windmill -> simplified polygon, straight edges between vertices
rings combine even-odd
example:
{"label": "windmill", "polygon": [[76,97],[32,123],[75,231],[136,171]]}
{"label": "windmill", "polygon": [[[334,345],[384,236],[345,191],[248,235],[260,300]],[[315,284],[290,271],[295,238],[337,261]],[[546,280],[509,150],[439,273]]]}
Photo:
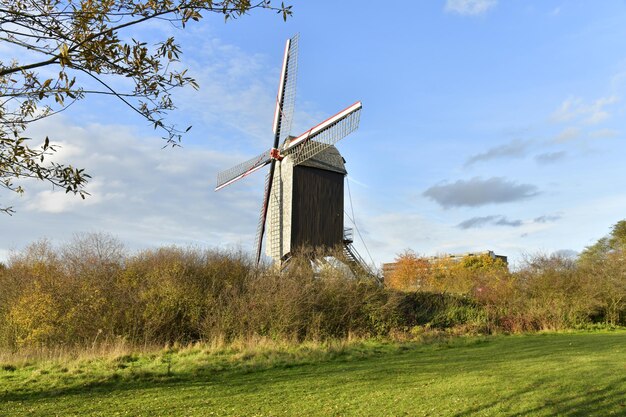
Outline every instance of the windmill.
{"label": "windmill", "polygon": [[[263,238],[267,229],[266,254],[280,265],[298,246],[329,247],[344,244],[349,253],[351,239],[345,239],[343,225],[343,185],[346,172],[343,158],[333,145],[358,128],[360,112],[362,107],[361,101],[355,103],[296,137],[290,135],[295,99],[298,46],[298,34],[286,42],[273,122],[273,146],[258,156],[217,174],[217,191],[269,165],[265,183],[265,189],[256,238],[256,262],[260,261]],[[349,256],[359,263],[360,258],[353,249]]]}

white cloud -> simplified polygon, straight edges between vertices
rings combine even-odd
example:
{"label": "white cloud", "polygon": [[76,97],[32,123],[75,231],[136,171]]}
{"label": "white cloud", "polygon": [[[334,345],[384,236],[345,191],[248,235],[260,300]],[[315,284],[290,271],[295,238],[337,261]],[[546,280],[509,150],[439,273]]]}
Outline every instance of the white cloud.
{"label": "white cloud", "polygon": [[[189,60],[185,63],[200,86],[199,92],[189,89],[181,91],[177,103],[181,111],[201,120],[202,126],[208,126],[207,135],[211,140],[217,139],[219,129],[229,130],[229,145],[233,143],[234,133],[238,143],[258,147],[250,152],[253,154],[271,146],[273,136],[272,127],[281,61],[270,61],[265,54],[251,54],[235,46],[229,45],[214,37],[209,37],[206,41],[197,43],[185,50],[187,57],[202,57],[202,61]],[[317,111],[316,106],[296,97],[296,105],[291,134],[296,135],[301,133],[332,115],[332,108],[330,113]],[[308,76],[315,77],[315,73]]]}
{"label": "white cloud", "polygon": [[561,122],[578,121],[587,124],[597,124],[608,119],[611,115],[606,108],[607,107],[618,102],[619,98],[614,95],[599,98],[589,103],[578,97],[573,97],[566,99],[552,115],[552,119],[557,122]]}
{"label": "white cloud", "polygon": [[554,139],[554,141],[558,143],[562,143],[570,141],[580,137],[581,133],[580,129],[575,127],[569,127],[560,132]]}
{"label": "white cloud", "polygon": [[473,155],[466,161],[465,166],[469,166],[478,162],[482,162],[495,159],[519,158],[525,156],[531,144],[531,141],[523,141],[518,139],[511,142],[491,148],[484,152]]}
{"label": "white cloud", "polygon": [[37,192],[26,204],[26,208],[31,211],[50,213],[58,213],[69,212],[83,207],[97,204],[101,202],[103,198],[96,190],[99,188],[97,184],[91,184],[89,188],[92,195],[84,201],[79,197],[69,193],[65,193],[62,189],[52,190],[45,190]]}
{"label": "white cloud", "polygon": [[216,172],[240,161],[244,156],[237,154],[227,154],[191,147],[187,148],[161,149],[162,143],[159,138],[138,137],[135,131],[127,126],[94,124],[78,129],[67,129],[68,121],[63,115],[42,121],[28,133],[37,138],[44,132],[58,132],[62,128],[72,133],[63,139],[72,143],[72,165],[85,168],[93,177],[86,189],[92,194],[83,200],[60,189],[52,190],[48,184],[34,181],[25,183],[26,193],[21,196],[3,194],[3,202],[14,207],[18,213],[6,220],[0,238],[0,250],[23,247],[27,244],[44,237],[60,242],[76,232],[104,231],[117,236],[132,249],[171,244],[251,248],[261,202],[263,174],[252,176],[217,193],[213,192]]}
{"label": "white cloud", "polygon": [[617,97],[613,96],[610,97],[602,98],[595,101],[589,106],[588,117],[584,121],[589,124],[596,124],[602,122],[610,117],[610,113],[604,109],[604,107],[615,103],[618,101]]}
{"label": "white cloud", "polygon": [[535,156],[535,161],[540,164],[545,165],[553,163],[563,159],[568,154],[564,151],[557,151],[555,152],[550,152],[539,154]]}
{"label": "white cloud", "polygon": [[[191,60],[186,62],[190,73],[195,77],[200,86],[199,92],[188,89],[180,92],[181,98],[177,101],[181,110],[200,118],[205,126],[217,127],[221,126],[241,133],[242,140],[252,140],[265,145],[271,143],[272,121],[280,62],[270,64],[263,55],[248,54],[236,47],[224,43],[217,39],[213,38],[187,48],[186,57],[200,56],[203,62]],[[214,132],[208,130],[208,135],[213,136]]]}
{"label": "white cloud", "polygon": [[506,216],[500,215],[490,215],[486,216],[476,216],[461,222],[456,227],[460,229],[468,229],[484,227],[489,225],[502,226],[515,227],[519,227],[523,225],[523,221],[518,219],[512,220],[508,219]]}
{"label": "white cloud", "polygon": [[[400,212],[395,210],[391,212],[372,216],[364,216],[360,223],[367,226],[367,233],[363,233],[369,248],[377,262],[391,262],[397,255],[405,250],[410,249],[421,255],[429,256],[443,254],[475,252],[493,249],[496,253],[510,256],[513,261],[519,254],[519,248],[510,244],[519,240],[520,227],[476,227],[465,229],[457,227],[450,218],[435,219],[424,216],[414,212]],[[525,222],[520,226],[524,230],[534,230],[540,228],[546,228],[546,225]],[[518,220],[498,219],[503,220],[498,226],[518,226]],[[358,240],[355,244],[361,254],[366,256],[365,250],[358,246]]]}
{"label": "white cloud", "polygon": [[555,121],[560,122],[564,122],[569,121],[579,114],[579,110],[582,106],[582,99],[578,98],[568,98],[563,102],[557,110],[553,113],[552,118]]}
{"label": "white cloud", "polygon": [[[360,229],[369,249],[375,257],[376,262],[388,262],[394,259],[397,254],[409,248],[423,254],[430,253],[434,250],[439,250],[439,246],[447,239],[447,227],[417,213],[397,212],[390,212],[368,216],[360,216],[359,221]],[[368,259],[365,252],[359,237],[355,232],[355,244],[361,255]],[[349,226],[348,219],[345,226]]]}
{"label": "white cloud", "polygon": [[450,12],[457,13],[463,15],[481,15],[485,13],[490,9],[496,6],[498,2],[497,0],[447,0],[445,7],[445,12]]}
{"label": "white cloud", "polygon": [[544,215],[537,217],[533,220],[536,223],[547,223],[554,222],[561,219],[562,218],[562,214],[558,213],[556,214],[548,215]]}
{"label": "white cloud", "polygon": [[589,133],[589,136],[593,138],[601,139],[606,138],[613,138],[619,135],[621,133],[617,130],[611,129],[599,129],[601,130],[594,131]]}

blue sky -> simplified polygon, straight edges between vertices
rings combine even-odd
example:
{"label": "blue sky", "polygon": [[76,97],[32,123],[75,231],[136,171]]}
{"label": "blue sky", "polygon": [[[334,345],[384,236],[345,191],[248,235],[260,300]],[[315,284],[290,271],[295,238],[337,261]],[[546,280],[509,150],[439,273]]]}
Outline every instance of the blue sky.
{"label": "blue sky", "polygon": [[[0,218],[0,259],[42,237],[60,243],[81,232],[108,232],[120,238],[131,250],[172,244],[252,250],[262,192],[263,174],[253,175],[215,194],[215,174],[270,147],[273,109],[284,44],[295,32],[300,34],[298,86],[293,134],[298,134],[357,100],[363,101],[360,129],[337,145],[346,160],[354,214],[364,242],[356,241],[358,251],[378,265],[408,248],[425,255],[492,249],[519,262],[525,254],[566,250],[579,251],[609,231],[609,226],[626,217],[625,171],[626,9],[625,2],[456,0],[395,3],[389,7],[357,1],[293,1],[294,16],[285,23],[275,14],[259,12],[225,24],[220,17],[210,16],[182,31],[156,23],[127,34],[152,39],[175,34],[184,51],[181,64],[200,82],[200,91],[187,90],[176,93],[178,108],[169,119],[192,127],[181,149],[161,149],[162,142],[150,127],[115,101],[99,97],[88,98],[61,115],[41,122],[29,132],[33,137],[47,135],[64,145],[57,158],[88,168],[93,176],[86,201],[31,183],[24,196],[1,195],[18,213]],[[1,56],[11,56],[12,51],[0,46]]]}

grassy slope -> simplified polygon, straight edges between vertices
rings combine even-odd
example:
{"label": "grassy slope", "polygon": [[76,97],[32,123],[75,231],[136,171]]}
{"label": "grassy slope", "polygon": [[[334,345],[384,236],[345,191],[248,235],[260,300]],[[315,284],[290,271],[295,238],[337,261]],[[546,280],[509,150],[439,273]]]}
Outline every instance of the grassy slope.
{"label": "grassy slope", "polygon": [[98,360],[55,362],[19,365],[16,370],[0,370],[0,415],[130,415],[134,416],[283,415],[356,415],[467,416],[484,415],[553,416],[626,415],[626,331],[599,333],[551,334],[460,339],[441,344],[419,345],[394,345],[371,342],[325,351],[304,346],[296,350],[260,350],[250,353],[224,351],[210,354],[199,348],[182,350],[170,356],[161,354]]}

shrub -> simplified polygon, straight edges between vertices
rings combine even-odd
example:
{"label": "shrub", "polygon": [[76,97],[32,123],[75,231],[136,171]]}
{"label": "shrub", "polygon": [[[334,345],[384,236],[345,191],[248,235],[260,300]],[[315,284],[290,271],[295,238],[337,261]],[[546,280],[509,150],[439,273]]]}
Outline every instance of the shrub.
{"label": "shrub", "polygon": [[284,273],[267,267],[256,268],[249,257],[241,253],[170,247],[144,251],[132,256],[125,255],[120,243],[106,235],[81,235],[56,251],[48,242],[38,242],[13,258],[5,270],[0,271],[0,285],[12,288],[0,296],[0,335],[3,347],[40,347],[62,345],[86,345],[122,339],[135,344],[159,344],[205,340],[231,340],[261,336],[277,339],[295,340],[341,338],[353,335],[379,335],[388,331],[400,321],[386,292],[370,280],[355,276],[346,269],[329,265],[314,268],[308,256],[296,257]]}
{"label": "shrub", "polygon": [[336,262],[311,260],[324,258],[305,251],[293,258],[284,271],[263,265],[259,267],[244,253],[171,247],[143,251],[130,256],[116,239],[106,235],[78,235],[67,244],[55,249],[47,240],[36,242],[12,257],[0,270],[0,348],[11,349],[63,346],[94,346],[99,343],[154,344],[171,344],[198,341],[225,341],[265,339],[297,341],[419,333],[427,329],[437,332],[516,332],[550,329],[585,328],[597,323],[610,327],[626,323],[626,267],[624,246],[626,223],[620,223],[611,236],[604,238],[577,260],[554,255],[538,255],[531,257],[513,274],[504,265],[484,256],[469,258],[458,263],[442,262],[425,265],[423,260],[407,252],[400,260],[404,265],[385,287],[378,286],[371,277],[352,274],[346,266]]}

